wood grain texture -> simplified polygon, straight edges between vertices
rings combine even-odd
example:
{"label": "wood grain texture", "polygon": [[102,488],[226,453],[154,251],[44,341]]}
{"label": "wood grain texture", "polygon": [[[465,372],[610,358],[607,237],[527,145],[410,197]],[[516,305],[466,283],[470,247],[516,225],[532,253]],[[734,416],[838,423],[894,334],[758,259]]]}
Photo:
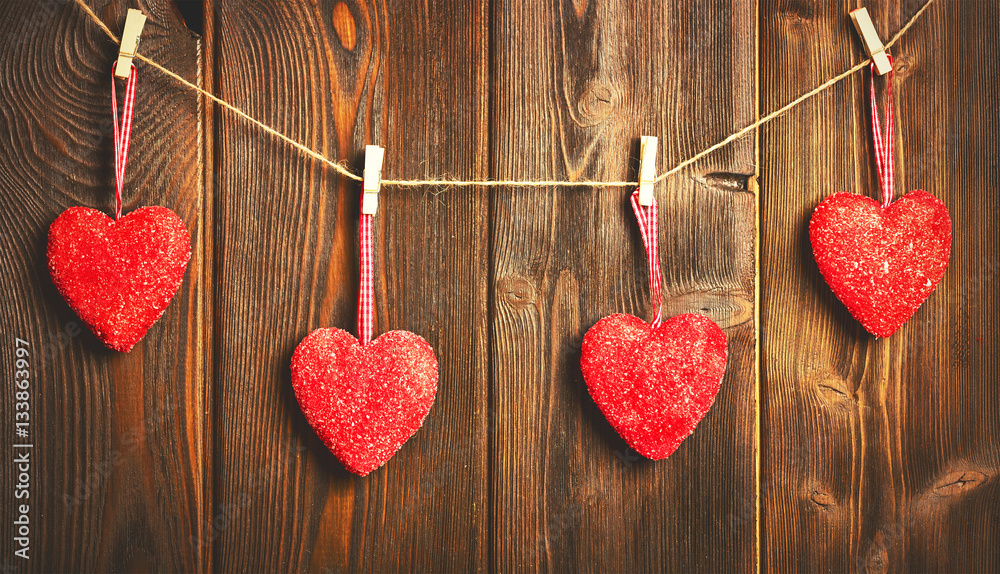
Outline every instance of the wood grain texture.
{"label": "wood grain texture", "polygon": [[[289,380],[289,360],[296,344],[314,328],[336,326],[355,333],[358,272],[357,227],[360,185],[335,178],[329,171],[223,113],[214,115],[217,182],[215,199],[217,259],[215,365],[215,448],[213,569],[228,571],[467,571],[487,567],[487,347],[486,342],[487,190],[439,194],[433,188],[383,192],[375,220],[376,333],[405,328],[427,338],[440,360],[438,397],[422,429],[385,466],[363,479],[347,473],[316,437],[299,410]],[[485,91],[486,24],[483,9],[450,2],[427,5],[412,3],[219,1],[211,9],[215,92],[295,139],[331,157],[348,158],[359,172],[365,143],[386,146],[385,176],[413,178],[445,173],[481,178],[487,175]]]}
{"label": "wood grain texture", "polygon": [[[889,339],[876,339],[867,334],[832,294],[814,265],[806,229],[813,208],[831,192],[849,190],[875,197],[877,190],[868,113],[868,74],[857,74],[762,130],[763,199],[762,322],[763,468],[763,564],[766,571],[910,572],[914,571],[989,572],[1000,570],[1000,516],[997,363],[994,337],[998,270],[996,209],[997,145],[991,134],[996,128],[996,5],[985,2],[938,2],[895,48],[896,172],[897,196],[910,189],[925,189],[947,203],[955,226],[951,265],[939,287],[906,325]],[[761,2],[761,110],[771,110],[864,57],[844,14],[857,3]],[[883,38],[889,38],[923,3],[865,2]]]}
{"label": "wood grain texture", "polygon": [[[600,317],[619,312],[651,316],[643,249],[625,191],[618,189],[494,189],[492,217],[493,313],[493,428],[491,493],[494,508],[493,563],[495,571],[746,571],[755,568],[754,328],[753,323],[755,198],[747,189],[756,169],[752,136],[717,154],[659,187],[661,259],[664,273],[667,317],[688,311],[705,312],[725,328],[731,348],[728,369],[717,402],[695,432],[670,459],[654,462],[642,459],[617,436],[588,395],[579,368],[581,339]],[[659,166],[671,166],[752,121],[754,110],[754,39],[752,5],[722,1],[699,4],[620,3],[582,0],[529,6],[502,1],[493,5],[493,176],[502,179],[634,179],[638,135],[660,135]]]}
{"label": "wood grain texture", "polygon": [[[2,571],[341,572],[587,571],[591,572],[1000,571],[1000,401],[994,331],[998,285],[997,196],[998,5],[983,1],[939,0],[895,48],[897,193],[921,187],[946,201],[955,224],[952,263],[938,289],[903,329],[887,341],[869,337],[830,292],[814,265],[805,226],[816,203],[837,190],[876,194],[865,76],[858,74],[659,186],[661,260],[666,288],[665,316],[703,311],[721,325],[729,337],[730,358],[721,393],[707,418],[672,457],[645,461],[617,436],[588,395],[579,370],[580,343],[588,327],[612,312],[651,316],[644,253],[625,189],[386,189],[375,222],[377,332],[405,328],[428,339],[441,365],[438,398],[423,427],[387,465],[363,479],[346,473],[304,421],[291,389],[288,364],[295,345],[315,327],[356,328],[358,187],[141,65],[124,211],[153,203],[175,209],[191,230],[194,253],[179,295],[134,352],[124,355],[105,350],[59,297],[45,267],[46,232],[54,217],[71,205],[113,208],[113,162],[108,85],[115,47],[69,0],[1,0],[0,5],[0,240],[4,246],[0,282],[1,366],[14,373],[13,337],[32,342],[32,562],[13,559],[14,472],[0,471]],[[858,62],[863,53],[846,13],[858,2],[790,0],[467,2],[212,0],[205,3],[202,39],[187,30],[171,0],[87,0],[111,29],[120,31],[128,6],[149,14],[140,51],[291,137],[360,171],[366,142],[386,146],[386,178],[635,178],[638,135],[660,135],[660,172]],[[886,41],[923,2],[865,2]],[[13,457],[14,401],[0,400],[0,456]]]}
{"label": "wood grain texture", "polygon": [[[67,207],[82,205],[113,213],[114,181],[110,93],[111,65],[118,50],[78,7],[59,1],[30,2],[10,1],[0,4],[4,32],[0,40],[0,84],[5,100],[0,117],[0,194],[4,269],[0,305],[5,373],[13,373],[14,337],[28,339],[33,349],[31,407],[31,558],[27,563],[13,556],[11,526],[3,528],[3,566],[39,572],[98,571],[200,571],[206,559],[187,543],[199,536],[209,461],[204,444],[206,399],[205,365],[199,352],[205,337],[200,320],[207,312],[203,272],[201,160],[198,149],[199,99],[156,74],[142,72],[138,81],[132,138],[124,196],[124,213],[143,205],[165,205],[179,214],[192,234],[192,257],[183,284],[163,316],[130,354],[108,351],[84,326],[55,290],[46,268],[45,249],[48,226]],[[154,23],[143,33],[143,52],[196,83],[199,77],[199,43],[175,16],[168,1],[150,0],[139,3]],[[113,30],[122,28],[126,10],[123,2],[94,2],[90,4]],[[14,402],[1,402],[3,460],[12,460]],[[13,472],[0,473],[5,524],[13,520],[14,498]]]}

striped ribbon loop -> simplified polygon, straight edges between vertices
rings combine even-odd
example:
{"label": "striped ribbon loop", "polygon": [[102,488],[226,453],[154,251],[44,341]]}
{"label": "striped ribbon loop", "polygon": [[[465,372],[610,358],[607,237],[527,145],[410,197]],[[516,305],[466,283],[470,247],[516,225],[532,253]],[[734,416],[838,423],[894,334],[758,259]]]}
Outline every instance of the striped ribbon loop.
{"label": "striped ribbon loop", "polygon": [[[870,72],[871,78],[870,94],[871,100],[870,104],[871,110],[876,166],[880,183],[882,198],[882,207],[887,208],[892,202],[894,193],[893,146],[893,73],[891,69],[886,76],[887,82],[885,121],[886,129],[883,137],[878,115],[875,87],[875,65],[873,61]],[[887,54],[890,64],[894,64],[892,56]]]}
{"label": "striped ribbon loop", "polygon": [[359,341],[362,345],[366,345],[372,340],[374,303],[373,268],[372,221],[372,215],[361,214],[359,228],[360,260],[360,278],[358,312],[357,320]]}
{"label": "striped ribbon loop", "polygon": [[656,317],[651,323],[653,329],[658,328],[662,321],[662,281],[658,253],[658,227],[657,218],[658,210],[657,203],[654,197],[651,206],[645,207],[639,203],[639,194],[638,189],[631,196],[631,203],[636,216],[647,257],[651,297],[652,303],[656,310]]}
{"label": "striped ribbon loop", "polygon": [[136,67],[132,65],[126,84],[121,125],[121,130],[119,127],[115,78],[114,74],[117,62],[112,65],[112,75],[111,96],[113,116],[115,159],[115,219],[117,220],[121,217],[122,203],[122,195],[125,178],[124,177],[131,134],[137,74]]}

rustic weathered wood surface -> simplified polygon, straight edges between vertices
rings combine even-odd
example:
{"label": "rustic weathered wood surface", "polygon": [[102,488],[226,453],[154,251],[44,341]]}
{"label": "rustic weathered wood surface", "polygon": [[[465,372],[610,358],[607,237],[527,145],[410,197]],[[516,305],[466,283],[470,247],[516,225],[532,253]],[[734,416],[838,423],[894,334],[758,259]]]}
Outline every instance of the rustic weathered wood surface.
{"label": "rustic weathered wood surface", "polygon": [[[358,187],[226,114],[216,114],[215,124],[215,245],[226,261],[216,272],[216,331],[232,335],[214,338],[213,515],[224,517],[213,542],[213,569],[225,571],[464,571],[486,566],[488,553],[487,444],[487,191],[435,194],[429,189],[383,192],[375,225],[377,332],[406,328],[425,337],[435,349],[441,365],[438,398],[423,427],[384,469],[362,479],[343,470],[307,425],[292,394],[288,364],[295,345],[314,328],[336,326],[356,331]],[[411,2],[400,6],[218,1],[211,10],[213,37],[207,46],[216,92],[284,133],[328,155],[350,159],[357,170],[365,143],[386,145],[386,175],[416,177],[448,172],[486,176],[485,75],[485,13],[449,3],[428,9]],[[273,57],[249,57],[279,48]]]}
{"label": "rustic weathered wood surface", "polygon": [[[730,360],[718,400],[695,434],[670,458],[656,463],[641,459],[611,428],[587,393],[578,365],[583,334],[603,316],[621,312],[652,318],[644,254],[626,192],[621,189],[494,189],[492,199],[492,389],[493,427],[491,489],[494,565],[498,571],[559,571],[580,568],[601,572],[752,570],[755,566],[754,327],[753,319],[755,200],[748,187],[755,170],[752,136],[720,152],[662,187],[659,218],[667,316],[689,311],[706,312],[725,329],[730,339]],[[576,2],[552,3],[542,9],[511,1],[493,4],[492,118],[494,174],[501,179],[626,179],[635,175],[626,162],[637,134],[664,134],[658,165],[673,165],[752,121],[754,112],[753,10],[751,5],[719,0],[694,11],[688,4]]]}
{"label": "rustic weathered wood surface", "polygon": [[[730,338],[730,359],[720,397],[695,434],[664,462],[643,461],[615,434],[587,394],[578,367],[580,342],[588,327],[610,313],[651,314],[643,249],[623,189],[389,188],[375,220],[377,332],[403,328],[426,337],[442,365],[438,399],[423,427],[386,466],[363,479],[347,473],[310,430],[291,393],[288,364],[293,347],[314,327],[355,328],[358,186],[142,65],[124,211],[146,204],[167,205],[188,223],[194,252],[183,286],[162,319],[130,355],[106,351],[56,293],[44,264],[45,232],[58,213],[74,204],[112,210],[113,182],[108,79],[114,44],[69,0],[1,0],[0,5],[0,188],[4,258],[0,312],[5,373],[14,373],[14,336],[32,344],[32,560],[13,556],[14,469],[0,470],[3,571],[497,571],[983,571],[1000,571],[1000,401],[994,340],[998,276],[996,179],[997,5],[984,1],[939,1],[896,47],[897,189],[925,188],[948,203],[956,227],[952,262],[943,282],[910,323],[888,341],[868,337],[831,294],[814,266],[805,229],[812,207],[834,190],[875,191],[866,106],[867,77],[859,73],[759,131],[704,159],[660,186],[660,246],[669,315],[698,310],[718,321]],[[170,0],[87,0],[112,30],[120,30],[127,7],[141,7],[149,16],[140,51],[292,137],[359,170],[365,143],[385,145],[387,178],[620,179],[635,177],[637,135],[660,135],[660,168],[684,159],[857,62],[863,54],[846,15],[856,2],[776,1],[518,3],[213,0],[180,6]],[[870,2],[875,24],[887,40],[921,3]],[[8,386],[0,403],[2,459],[13,458],[14,390]]]}
{"label": "rustic weathered wood surface", "polygon": [[[158,74],[143,72],[135,107],[148,112],[135,117],[123,205],[125,213],[146,204],[168,205],[180,215],[190,230],[193,253],[181,291],[141,344],[128,355],[107,350],[85,327],[56,291],[47,273],[45,254],[48,225],[69,206],[84,205],[113,213],[113,154],[109,70],[114,44],[90,23],[85,13],[64,2],[6,1],[2,5],[3,38],[0,42],[0,83],[3,94],[0,175],[3,209],[3,310],[0,314],[4,339],[5,391],[2,402],[4,461],[13,461],[14,428],[13,361],[15,336],[31,342],[31,486],[31,561],[25,562],[13,555],[13,524],[15,503],[13,463],[4,464],[3,481],[4,542],[0,565],[43,572],[147,570],[170,571],[201,570],[208,565],[207,555],[187,543],[203,534],[212,459],[205,439],[210,390],[202,348],[214,339],[203,327],[211,294],[202,276],[213,261],[201,239],[204,229],[199,98]],[[200,74],[199,39],[187,30],[166,1],[142,5],[152,21],[143,37],[142,52],[195,82]],[[119,28],[125,14],[125,4],[95,5],[106,20]]]}
{"label": "rustic weathered wood surface", "polygon": [[[867,108],[869,75],[857,74],[761,131],[762,211],[762,443],[762,568],[769,571],[958,572],[1000,570],[1000,399],[995,338],[998,276],[996,177],[998,147],[995,140],[998,49],[992,28],[998,19],[997,4],[973,1],[938,2],[894,49],[895,71],[897,196],[911,189],[927,189],[948,204],[955,228],[951,265],[936,291],[899,332],[885,340],[869,336],[826,287],[813,260],[806,230],[812,208],[828,194],[848,189],[875,197],[877,189]],[[844,14],[856,3],[766,2],[760,12],[761,109],[773,109],[860,60],[860,42],[828,42],[854,33]],[[921,3],[865,2],[881,30],[896,31]]]}

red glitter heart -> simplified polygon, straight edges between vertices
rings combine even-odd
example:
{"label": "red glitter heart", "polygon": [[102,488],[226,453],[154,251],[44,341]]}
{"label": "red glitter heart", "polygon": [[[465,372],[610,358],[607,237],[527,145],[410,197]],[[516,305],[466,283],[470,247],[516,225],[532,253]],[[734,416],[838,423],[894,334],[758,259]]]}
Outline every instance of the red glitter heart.
{"label": "red glitter heart", "polygon": [[53,282],[68,304],[107,347],[127,353],[160,317],[180,286],[191,252],[189,235],[181,219],[169,209],[157,206],[149,206],[138,209],[116,221],[99,211],[84,207],[73,207],[63,212],[50,226],[47,249],[48,266]]}
{"label": "red glitter heart", "polygon": [[952,223],[946,206],[931,194],[915,189],[884,209],[878,202],[859,194],[843,192],[828,197],[817,206],[810,221],[809,232],[815,260],[822,275],[834,293],[866,330],[878,337],[888,337],[898,330],[915,312],[935,288],[945,272],[950,257],[952,238]]}
{"label": "red glitter heart", "polygon": [[432,348],[421,336],[405,331],[389,331],[364,346],[351,334],[336,328],[315,329],[296,348],[291,359],[291,379],[297,400],[307,420],[328,448],[350,472],[364,476],[384,464],[420,428],[434,401],[437,389],[438,365]]}
{"label": "red glitter heart", "polygon": [[581,356],[581,369],[590,394],[611,425],[630,446],[645,457],[656,460],[670,456],[692,432],[711,407],[720,387],[727,360],[727,337],[710,318],[695,314],[683,314],[669,319],[656,328],[636,317],[626,314],[616,314],[604,318],[592,327],[584,337]]}

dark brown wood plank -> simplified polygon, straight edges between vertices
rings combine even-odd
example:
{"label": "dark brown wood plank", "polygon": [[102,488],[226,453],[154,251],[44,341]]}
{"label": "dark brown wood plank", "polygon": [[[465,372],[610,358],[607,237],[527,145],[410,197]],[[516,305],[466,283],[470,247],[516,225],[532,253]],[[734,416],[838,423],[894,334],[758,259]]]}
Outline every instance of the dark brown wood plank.
{"label": "dark brown wood plank", "polygon": [[[763,465],[763,569],[767,571],[910,572],[914,571],[993,572],[1000,569],[1000,493],[996,479],[1000,464],[998,364],[993,333],[997,324],[996,293],[998,289],[996,163],[997,89],[996,4],[987,2],[937,2],[895,48],[896,169],[897,197],[908,189],[929,190],[948,205],[955,226],[951,265],[936,291],[899,332],[885,340],[869,336],[832,294],[815,266],[806,230],[813,208],[832,192],[850,190],[874,197],[877,188],[868,115],[868,77],[859,73],[778,120],[762,132],[763,197],[762,320]],[[859,61],[863,54],[847,15],[856,2],[829,3],[761,1],[761,110],[771,110]],[[923,2],[865,2],[885,40],[890,38]]]}
{"label": "dark brown wood plank", "polygon": [[[622,312],[651,317],[645,256],[627,197],[631,189],[494,189],[493,228],[493,431],[491,494],[494,498],[494,570],[499,571],[689,572],[752,571],[755,567],[755,473],[754,280],[755,196],[751,194],[756,166],[752,136],[709,157],[659,187],[661,260],[664,274],[667,317],[690,311],[706,313],[725,328],[730,343],[729,367],[716,403],[693,435],[669,459],[652,463],[626,448],[589,397],[578,368],[582,335],[603,316]],[[506,179],[634,179],[637,138],[643,134],[661,136],[658,166],[671,166],[751,122],[755,108],[753,4],[740,2],[618,3],[580,0],[531,5],[498,1],[493,8],[493,175]]]}
{"label": "dark brown wood plank", "polygon": [[[486,363],[487,191],[385,188],[375,222],[377,333],[404,328],[427,338],[440,362],[439,394],[423,427],[385,466],[362,479],[348,473],[325,448],[301,415],[289,381],[289,360],[297,343],[314,328],[334,326],[354,332],[358,273],[356,240],[360,187],[219,110],[215,113],[216,209],[215,421],[216,466],[213,505],[214,569],[225,571],[470,571],[487,564]],[[347,158],[358,171],[366,142],[386,146],[385,178],[415,178],[446,173],[466,177],[486,177],[485,59],[487,52],[484,9],[459,3],[303,2],[215,1],[213,50],[215,92],[291,137],[334,158]]]}
{"label": "dark brown wood plank", "polygon": [[[191,232],[193,255],[180,290],[160,320],[128,355],[106,349],[83,325],[52,285],[45,262],[48,225],[64,210],[78,204],[113,213],[114,183],[109,71],[118,49],[72,1],[25,2],[13,1],[0,5],[4,29],[0,42],[0,82],[6,103],[0,110],[0,206],[4,260],[0,314],[5,349],[0,363],[12,376],[14,337],[24,338],[31,343],[31,444],[31,559],[14,558],[10,525],[3,529],[2,558],[6,567],[42,572],[95,571],[199,571],[205,567],[204,556],[191,542],[201,536],[208,459],[204,442],[207,406],[205,365],[200,352],[206,335],[200,321],[207,304],[202,276],[206,260],[201,241],[203,201],[199,142],[199,105],[197,97],[140,63],[133,130],[124,197],[124,213],[143,205],[165,205],[179,214]],[[169,1],[151,0],[139,3],[148,16],[141,51],[195,83],[199,77],[199,41],[176,16]],[[90,2],[111,29],[121,30],[127,9],[126,2]],[[3,460],[12,460],[14,402],[1,401]],[[13,473],[4,471],[0,480],[4,513],[15,507]]]}

